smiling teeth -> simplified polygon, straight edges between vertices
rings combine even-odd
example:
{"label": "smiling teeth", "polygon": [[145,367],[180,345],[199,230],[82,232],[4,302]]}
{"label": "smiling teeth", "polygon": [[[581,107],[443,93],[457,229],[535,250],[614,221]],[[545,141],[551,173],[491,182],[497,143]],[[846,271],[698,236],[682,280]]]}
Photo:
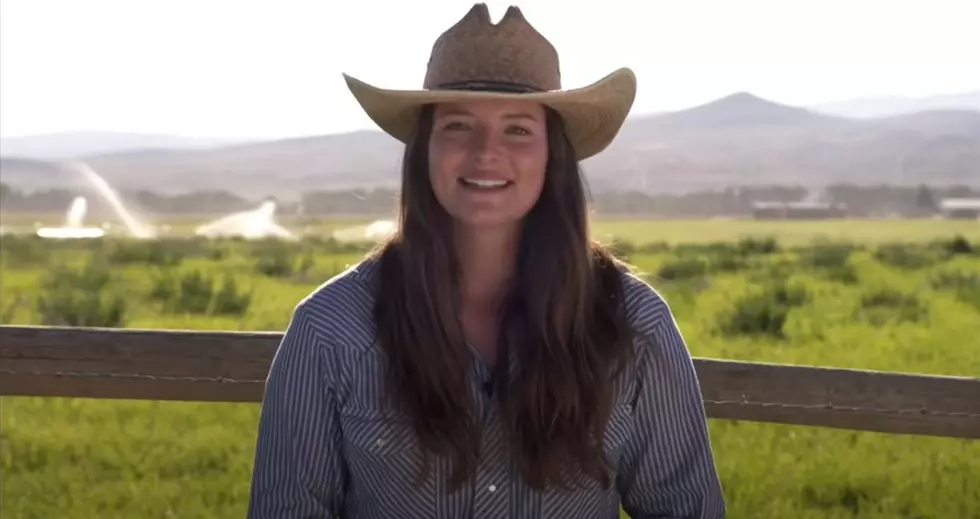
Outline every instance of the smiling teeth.
{"label": "smiling teeth", "polygon": [[509,182],[504,180],[500,180],[466,179],[464,177],[463,182],[468,184],[483,188],[497,188],[506,186]]}

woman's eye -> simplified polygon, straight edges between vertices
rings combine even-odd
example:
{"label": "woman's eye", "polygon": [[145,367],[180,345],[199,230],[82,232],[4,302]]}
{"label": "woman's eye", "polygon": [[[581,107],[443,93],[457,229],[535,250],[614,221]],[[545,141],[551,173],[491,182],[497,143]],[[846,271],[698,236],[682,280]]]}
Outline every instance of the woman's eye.
{"label": "woman's eye", "polygon": [[520,135],[524,136],[531,135],[531,131],[523,127],[517,126],[512,126],[508,129],[508,133],[516,135]]}
{"label": "woman's eye", "polygon": [[459,131],[466,130],[467,126],[463,123],[458,121],[454,121],[448,123],[443,126],[443,129],[449,131]]}

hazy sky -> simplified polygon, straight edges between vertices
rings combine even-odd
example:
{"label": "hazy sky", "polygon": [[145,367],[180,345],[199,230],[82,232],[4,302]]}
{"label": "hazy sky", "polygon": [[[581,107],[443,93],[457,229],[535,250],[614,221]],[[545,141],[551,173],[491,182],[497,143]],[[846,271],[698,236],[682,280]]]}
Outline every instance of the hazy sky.
{"label": "hazy sky", "polygon": [[[420,85],[433,39],[473,5],[467,0],[393,1],[265,0],[0,0],[0,136],[83,130],[152,132],[204,137],[277,138],[373,127],[344,86],[341,71],[383,86],[411,89]],[[872,95],[928,95],[980,88],[980,0],[771,0],[604,0],[597,2],[528,0],[522,2],[487,2],[496,21],[510,3],[518,3],[528,18],[559,50],[565,87],[583,86],[622,65],[633,67],[640,81],[635,113],[685,108],[742,90],[784,103],[803,104]]]}

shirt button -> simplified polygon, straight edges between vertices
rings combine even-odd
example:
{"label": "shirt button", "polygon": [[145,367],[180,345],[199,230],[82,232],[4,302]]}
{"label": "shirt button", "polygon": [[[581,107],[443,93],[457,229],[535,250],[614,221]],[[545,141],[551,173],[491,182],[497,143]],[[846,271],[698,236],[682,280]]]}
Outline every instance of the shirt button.
{"label": "shirt button", "polygon": [[490,486],[489,484],[488,490],[490,493],[494,493],[497,489],[496,485],[491,484]]}

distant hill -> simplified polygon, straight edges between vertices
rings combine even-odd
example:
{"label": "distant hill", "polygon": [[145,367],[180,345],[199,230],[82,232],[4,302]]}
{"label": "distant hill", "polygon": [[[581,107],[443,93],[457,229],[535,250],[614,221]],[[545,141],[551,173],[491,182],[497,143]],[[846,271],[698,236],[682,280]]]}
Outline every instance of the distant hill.
{"label": "distant hill", "polygon": [[592,184],[614,189],[634,189],[650,192],[678,192],[743,184],[791,184],[817,187],[833,183],[952,184],[980,185],[980,111],[934,111],[874,119],[856,119],[825,115],[808,109],[781,105],[743,92],[688,110],[651,118],[640,118],[630,122],[613,145],[589,165]]}
{"label": "distant hill", "polygon": [[0,138],[0,155],[36,158],[41,159],[61,159],[92,155],[141,150],[180,150],[208,148],[231,144],[231,141],[199,139],[168,135],[113,132],[67,132],[63,133]]}
{"label": "distant hill", "polygon": [[738,131],[746,128],[771,127],[785,127],[832,124],[838,120],[802,108],[780,104],[763,99],[746,92],[741,92],[686,110],[662,114],[658,117],[647,119],[648,124],[639,127],[649,131],[655,129],[661,132],[702,131],[706,129],[719,130],[732,129]]}
{"label": "distant hill", "polygon": [[[747,93],[738,93],[688,110],[630,118],[612,147],[584,164],[591,189],[598,191],[632,189],[660,193],[722,188],[733,185],[790,184],[816,187],[835,183],[878,184],[980,185],[980,110],[935,110],[874,119],[847,118],[772,102]],[[88,155],[85,160],[117,187],[171,193],[222,188],[250,198],[271,195],[286,198],[307,191],[397,185],[402,145],[377,130],[349,133],[189,150],[132,151]],[[0,169],[4,182],[23,188],[66,187],[81,180],[30,161],[2,159]]]}
{"label": "distant hill", "polygon": [[885,117],[908,114],[916,112],[936,110],[961,110],[980,111],[980,90],[968,92],[917,98],[892,96],[884,97],[867,97],[817,104],[809,107],[812,111],[833,115],[856,118],[864,118]]}

